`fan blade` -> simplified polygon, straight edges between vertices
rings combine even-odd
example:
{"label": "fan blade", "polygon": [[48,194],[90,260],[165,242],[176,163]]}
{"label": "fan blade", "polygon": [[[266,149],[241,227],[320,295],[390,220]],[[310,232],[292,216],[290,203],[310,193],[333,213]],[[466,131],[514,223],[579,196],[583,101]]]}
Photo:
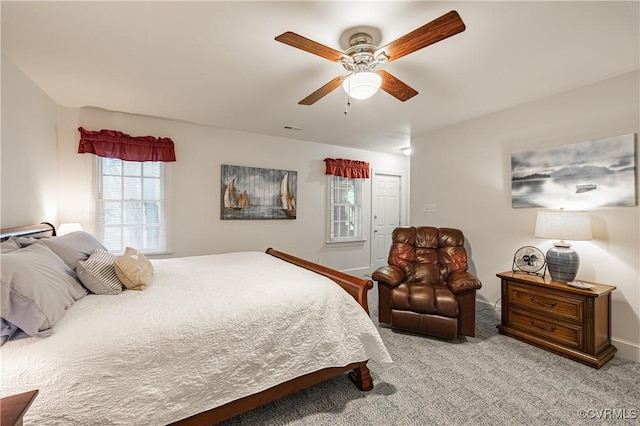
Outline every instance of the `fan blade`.
{"label": "fan blade", "polygon": [[302,50],[319,56],[332,61],[336,62],[345,56],[343,53],[292,32],[286,32],[274,38],[275,40]]}
{"label": "fan blade", "polygon": [[457,34],[465,30],[466,26],[456,11],[451,11],[446,14],[405,35],[381,48],[375,52],[376,57],[379,53],[384,52],[389,58],[388,62],[396,60],[406,55]]}
{"label": "fan blade", "polygon": [[313,104],[340,86],[342,82],[343,76],[338,76],[299,102],[298,104],[303,105],[311,105]]}
{"label": "fan blade", "polygon": [[377,73],[382,76],[382,80],[381,89],[403,102],[409,99],[418,94],[418,92],[395,77],[391,74],[383,70],[378,70]]}

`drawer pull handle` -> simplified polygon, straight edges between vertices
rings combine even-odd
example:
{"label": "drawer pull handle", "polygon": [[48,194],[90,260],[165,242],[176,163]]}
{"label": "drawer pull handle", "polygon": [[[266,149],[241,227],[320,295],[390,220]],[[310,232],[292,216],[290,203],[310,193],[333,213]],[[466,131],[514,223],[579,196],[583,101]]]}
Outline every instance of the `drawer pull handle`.
{"label": "drawer pull handle", "polygon": [[553,308],[556,304],[556,302],[552,302],[548,303],[536,301],[534,296],[529,296],[531,302],[535,303],[542,306]]}
{"label": "drawer pull handle", "polygon": [[553,325],[550,329],[546,328],[543,326],[536,324],[534,320],[530,320],[531,325],[544,331],[554,332],[556,329],[555,325],[554,327]]}

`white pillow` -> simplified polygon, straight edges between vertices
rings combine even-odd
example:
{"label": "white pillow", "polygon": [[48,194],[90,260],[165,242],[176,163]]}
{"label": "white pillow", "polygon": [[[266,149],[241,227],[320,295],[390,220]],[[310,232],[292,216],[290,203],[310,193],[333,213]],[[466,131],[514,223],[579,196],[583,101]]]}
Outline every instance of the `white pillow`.
{"label": "white pillow", "polygon": [[122,292],[122,284],[116,274],[114,263],[117,258],[117,256],[103,249],[93,249],[89,257],[85,260],[79,261],[76,270],[77,276],[85,287],[94,294],[109,295],[114,295]]}

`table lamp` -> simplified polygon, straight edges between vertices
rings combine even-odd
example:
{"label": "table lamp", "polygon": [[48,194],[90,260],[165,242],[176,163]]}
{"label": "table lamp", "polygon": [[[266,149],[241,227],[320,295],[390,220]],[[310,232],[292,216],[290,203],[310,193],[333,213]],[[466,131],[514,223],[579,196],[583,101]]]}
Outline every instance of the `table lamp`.
{"label": "table lamp", "polygon": [[83,229],[79,223],[62,223],[59,227],[57,233],[58,236],[66,235],[67,234],[78,231],[82,231]]}
{"label": "table lamp", "polygon": [[575,279],[579,266],[579,256],[565,240],[580,241],[592,239],[591,219],[588,212],[582,211],[566,211],[562,209],[553,211],[538,211],[534,236],[540,238],[560,240],[546,253],[546,260],[549,273],[553,281],[564,282],[570,282]]}

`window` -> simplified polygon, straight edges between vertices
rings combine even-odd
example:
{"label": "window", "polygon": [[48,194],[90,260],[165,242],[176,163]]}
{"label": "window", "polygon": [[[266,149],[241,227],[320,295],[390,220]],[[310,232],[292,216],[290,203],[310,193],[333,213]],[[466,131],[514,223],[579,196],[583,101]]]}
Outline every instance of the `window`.
{"label": "window", "polygon": [[111,158],[97,157],[97,236],[109,251],[124,252],[126,247],[133,247],[145,252],[163,252],[167,251],[165,217],[165,187],[164,183],[165,167],[163,162],[134,162]]}
{"label": "window", "polygon": [[329,201],[329,209],[328,216],[329,220],[328,229],[328,242],[337,242],[358,241],[362,241],[362,203],[363,179],[357,179],[328,175]]}

